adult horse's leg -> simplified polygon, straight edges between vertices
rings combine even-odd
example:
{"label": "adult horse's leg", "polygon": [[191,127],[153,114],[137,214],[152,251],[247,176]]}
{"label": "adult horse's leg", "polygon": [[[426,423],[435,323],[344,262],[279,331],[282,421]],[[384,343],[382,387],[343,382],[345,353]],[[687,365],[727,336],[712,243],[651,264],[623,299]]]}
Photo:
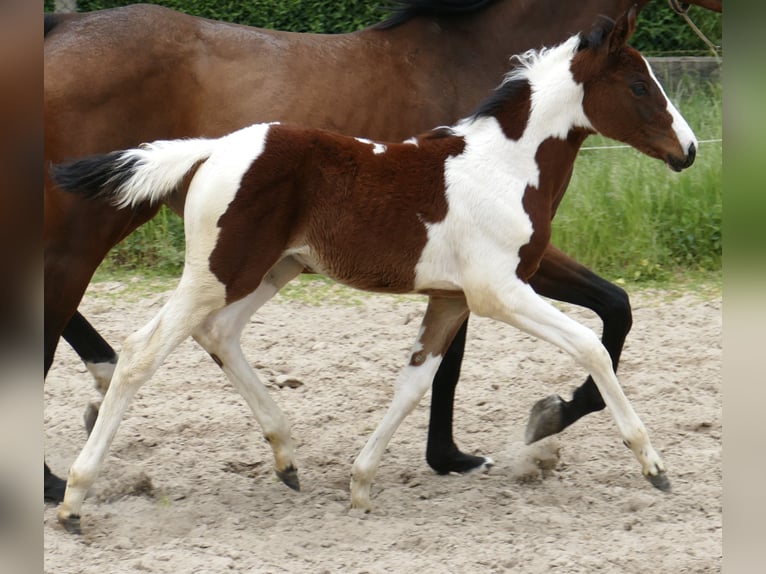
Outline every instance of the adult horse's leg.
{"label": "adult horse's leg", "polygon": [[[624,290],[600,277],[556,248],[549,245],[539,269],[530,282],[537,293],[544,296],[591,309],[603,320],[602,343],[609,353],[615,372],[617,367],[626,337],[632,325],[632,314],[628,295]],[[552,395],[537,402],[532,408],[525,435],[525,442],[530,443],[561,431],[586,414],[603,409],[605,403],[592,377],[588,376],[584,384],[576,389],[570,401],[565,401],[558,395]]]}
{"label": "adult horse's leg", "polygon": [[54,474],[50,469],[48,465],[44,461],[44,500],[46,503],[59,504],[63,499],[66,485],[66,481]]}
{"label": "adult horse's leg", "polygon": [[[44,376],[46,377],[52,364],[60,337],[83,294],[95,265],[88,275],[85,258],[75,263],[68,258],[60,259],[46,252],[45,265],[44,310]],[[50,503],[58,503],[62,501],[66,482],[51,471],[48,465],[44,462],[44,501]],[[80,275],[87,275],[84,281]]]}
{"label": "adult horse's leg", "polygon": [[[117,354],[78,310],[67,324],[63,332],[63,336],[83,362],[95,381],[96,388],[101,395],[105,394],[111,380],[117,360]],[[91,402],[87,407],[84,416],[86,431],[90,434],[97,416],[100,402]]]}
{"label": "adult horse's leg", "polygon": [[463,473],[491,467],[494,462],[491,458],[467,454],[460,451],[453,439],[453,417],[455,390],[459,379],[466,338],[468,320],[466,319],[458,330],[443,359],[433,380],[426,456],[427,462],[439,475],[454,472]]}
{"label": "adult horse's leg", "polygon": [[[158,210],[160,206],[144,206],[137,210],[116,210],[104,203],[85,199],[59,192],[49,185],[45,187],[44,252],[44,372],[46,377],[52,364],[60,337],[75,314],[80,301],[94,272],[110,249],[139,226],[150,219]],[[61,501],[65,482],[53,473],[46,463],[44,469],[44,501],[57,503]]]}
{"label": "adult horse's leg", "polygon": [[[631,308],[627,293],[619,287],[603,279],[550,244],[540,266],[530,283],[538,294],[591,309],[603,320],[602,342],[608,351],[616,370],[625,339],[632,325]],[[452,432],[455,389],[459,380],[467,329],[467,320],[461,327],[446,354],[433,381],[428,438],[426,456],[428,464],[438,473],[465,472],[491,466],[492,459],[469,455],[460,451],[454,441]],[[592,378],[588,376],[587,380],[575,391],[571,401],[564,401],[557,394],[540,400],[533,406],[524,439],[529,443],[559,432],[586,414],[603,409],[605,404]]]}

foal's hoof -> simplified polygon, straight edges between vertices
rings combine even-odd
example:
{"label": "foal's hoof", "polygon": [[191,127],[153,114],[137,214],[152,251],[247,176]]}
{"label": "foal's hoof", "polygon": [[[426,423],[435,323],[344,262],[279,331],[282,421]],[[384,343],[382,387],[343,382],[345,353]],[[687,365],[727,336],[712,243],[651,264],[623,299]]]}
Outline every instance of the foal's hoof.
{"label": "foal's hoof", "polygon": [[563,430],[562,421],[562,410],[563,400],[557,395],[551,395],[539,401],[533,405],[525,432],[525,443],[530,444],[548,436],[555,434]]}
{"label": "foal's hoof", "polygon": [[647,480],[656,488],[664,492],[672,492],[671,484],[664,471],[660,471],[657,475],[646,475]]}
{"label": "foal's hoof", "polygon": [[66,517],[60,516],[58,517],[58,521],[64,528],[68,532],[72,534],[80,535],[82,534],[81,527],[81,519],[80,515],[74,514],[70,514]]}
{"label": "foal's hoof", "polygon": [[297,470],[294,466],[289,466],[283,471],[276,470],[276,473],[279,479],[290,488],[296,491],[300,491],[300,484],[298,476]]}

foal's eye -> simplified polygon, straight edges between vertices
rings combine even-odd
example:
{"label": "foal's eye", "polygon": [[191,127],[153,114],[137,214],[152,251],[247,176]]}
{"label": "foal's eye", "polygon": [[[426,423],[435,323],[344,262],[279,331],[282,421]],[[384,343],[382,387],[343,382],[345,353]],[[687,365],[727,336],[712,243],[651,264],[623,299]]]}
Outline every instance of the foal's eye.
{"label": "foal's eye", "polygon": [[631,90],[635,96],[644,96],[648,94],[648,90],[645,84],[641,82],[637,82],[631,85]]}

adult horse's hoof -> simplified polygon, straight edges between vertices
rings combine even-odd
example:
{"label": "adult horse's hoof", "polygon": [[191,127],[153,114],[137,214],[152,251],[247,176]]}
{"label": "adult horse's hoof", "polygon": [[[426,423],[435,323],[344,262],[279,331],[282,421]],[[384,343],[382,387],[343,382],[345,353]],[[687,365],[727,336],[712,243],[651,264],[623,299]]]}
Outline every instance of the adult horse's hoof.
{"label": "adult horse's hoof", "polygon": [[290,488],[296,491],[300,491],[300,484],[298,476],[297,470],[294,466],[289,466],[283,471],[276,471],[276,474],[280,480]]}
{"label": "adult horse's hoof", "polygon": [[66,487],[66,481],[53,474],[46,466],[44,480],[44,502],[51,504],[58,504],[63,501]]}
{"label": "adult horse's hoof", "polygon": [[525,443],[530,444],[548,436],[555,434],[563,430],[562,419],[564,401],[557,395],[551,395],[541,400],[534,404],[531,410],[525,433]]}
{"label": "adult horse's hoof", "polygon": [[427,453],[427,462],[437,474],[445,475],[452,473],[464,474],[483,471],[487,470],[494,465],[494,460],[488,457],[477,456],[464,453],[456,449],[451,452],[440,456],[436,456],[431,453]]}
{"label": "adult horse's hoof", "polygon": [[59,515],[58,520],[63,527],[66,531],[72,534],[80,535],[82,534],[81,525],[81,519],[80,515],[74,514],[70,514],[66,516]]}
{"label": "adult horse's hoof", "polygon": [[664,471],[660,471],[657,475],[646,475],[647,480],[656,488],[664,492],[671,492],[672,489],[671,484]]}

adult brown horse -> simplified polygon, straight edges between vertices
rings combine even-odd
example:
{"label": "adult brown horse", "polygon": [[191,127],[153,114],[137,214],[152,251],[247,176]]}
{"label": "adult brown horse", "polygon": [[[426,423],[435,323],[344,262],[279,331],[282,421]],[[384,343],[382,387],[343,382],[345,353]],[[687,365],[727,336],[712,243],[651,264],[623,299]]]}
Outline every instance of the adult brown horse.
{"label": "adult brown horse", "polygon": [[96,478],[131,398],[178,345],[191,336],[209,353],[250,407],[273,451],[276,475],[291,488],[299,488],[290,424],[243,355],[239,337],[253,314],[304,269],[320,272],[354,288],[386,293],[419,293],[428,295],[428,306],[407,364],[398,376],[391,405],[353,464],[351,506],[370,510],[370,486],[391,437],[427,390],[451,341],[470,311],[510,324],[567,352],[592,375],[626,444],[638,459],[645,477],[658,489],[669,490],[664,464],[652,446],[646,429],[621,390],[610,357],[594,332],[574,321],[534,292],[528,281],[537,268],[550,238],[551,221],[567,187],[578,151],[589,134],[599,133],[623,142],[681,172],[693,164],[698,143],[694,133],[664,93],[645,58],[626,44],[636,26],[636,7],[632,7],[615,22],[602,17],[589,34],[578,33],[558,45],[521,54],[498,88],[471,116],[398,143],[378,142],[319,129],[275,123],[254,124],[222,137],[163,140],[55,166],[51,175],[63,189],[128,209],[182,193],[185,197],[186,262],[178,287],[153,320],[127,338],[93,431],[70,471],[65,496],[57,517],[68,530],[80,533],[81,503]]}
{"label": "adult brown horse", "polygon": [[[280,120],[378,139],[396,140],[438,124],[449,124],[468,112],[478,99],[498,82],[512,53],[556,42],[589,25],[598,13],[615,17],[635,0],[540,0],[533,3],[516,0],[402,0],[393,16],[378,26],[343,35],[299,34],[259,29],[192,17],[159,6],[139,5],[84,14],[45,15],[45,164],[135,145],[152,139],[220,135],[256,121]],[[113,246],[157,213],[157,205],[134,211],[121,211],[59,192],[45,173],[45,373],[50,368],[61,333],[84,359],[103,393],[108,384],[117,355],[76,310],[95,269]],[[551,246],[530,282],[539,294],[592,308],[604,321],[603,340],[616,367],[632,319],[627,295]],[[452,408],[466,334],[464,324],[434,381],[427,453],[428,462],[437,472],[464,471],[489,463],[488,459],[460,453],[452,438]],[[590,377],[569,402],[553,395],[535,405],[528,428],[528,441],[558,432],[585,414],[605,406]],[[61,500],[63,482],[46,468],[46,499]],[[698,0],[719,5],[719,0]],[[649,0],[637,0],[639,8]]]}

